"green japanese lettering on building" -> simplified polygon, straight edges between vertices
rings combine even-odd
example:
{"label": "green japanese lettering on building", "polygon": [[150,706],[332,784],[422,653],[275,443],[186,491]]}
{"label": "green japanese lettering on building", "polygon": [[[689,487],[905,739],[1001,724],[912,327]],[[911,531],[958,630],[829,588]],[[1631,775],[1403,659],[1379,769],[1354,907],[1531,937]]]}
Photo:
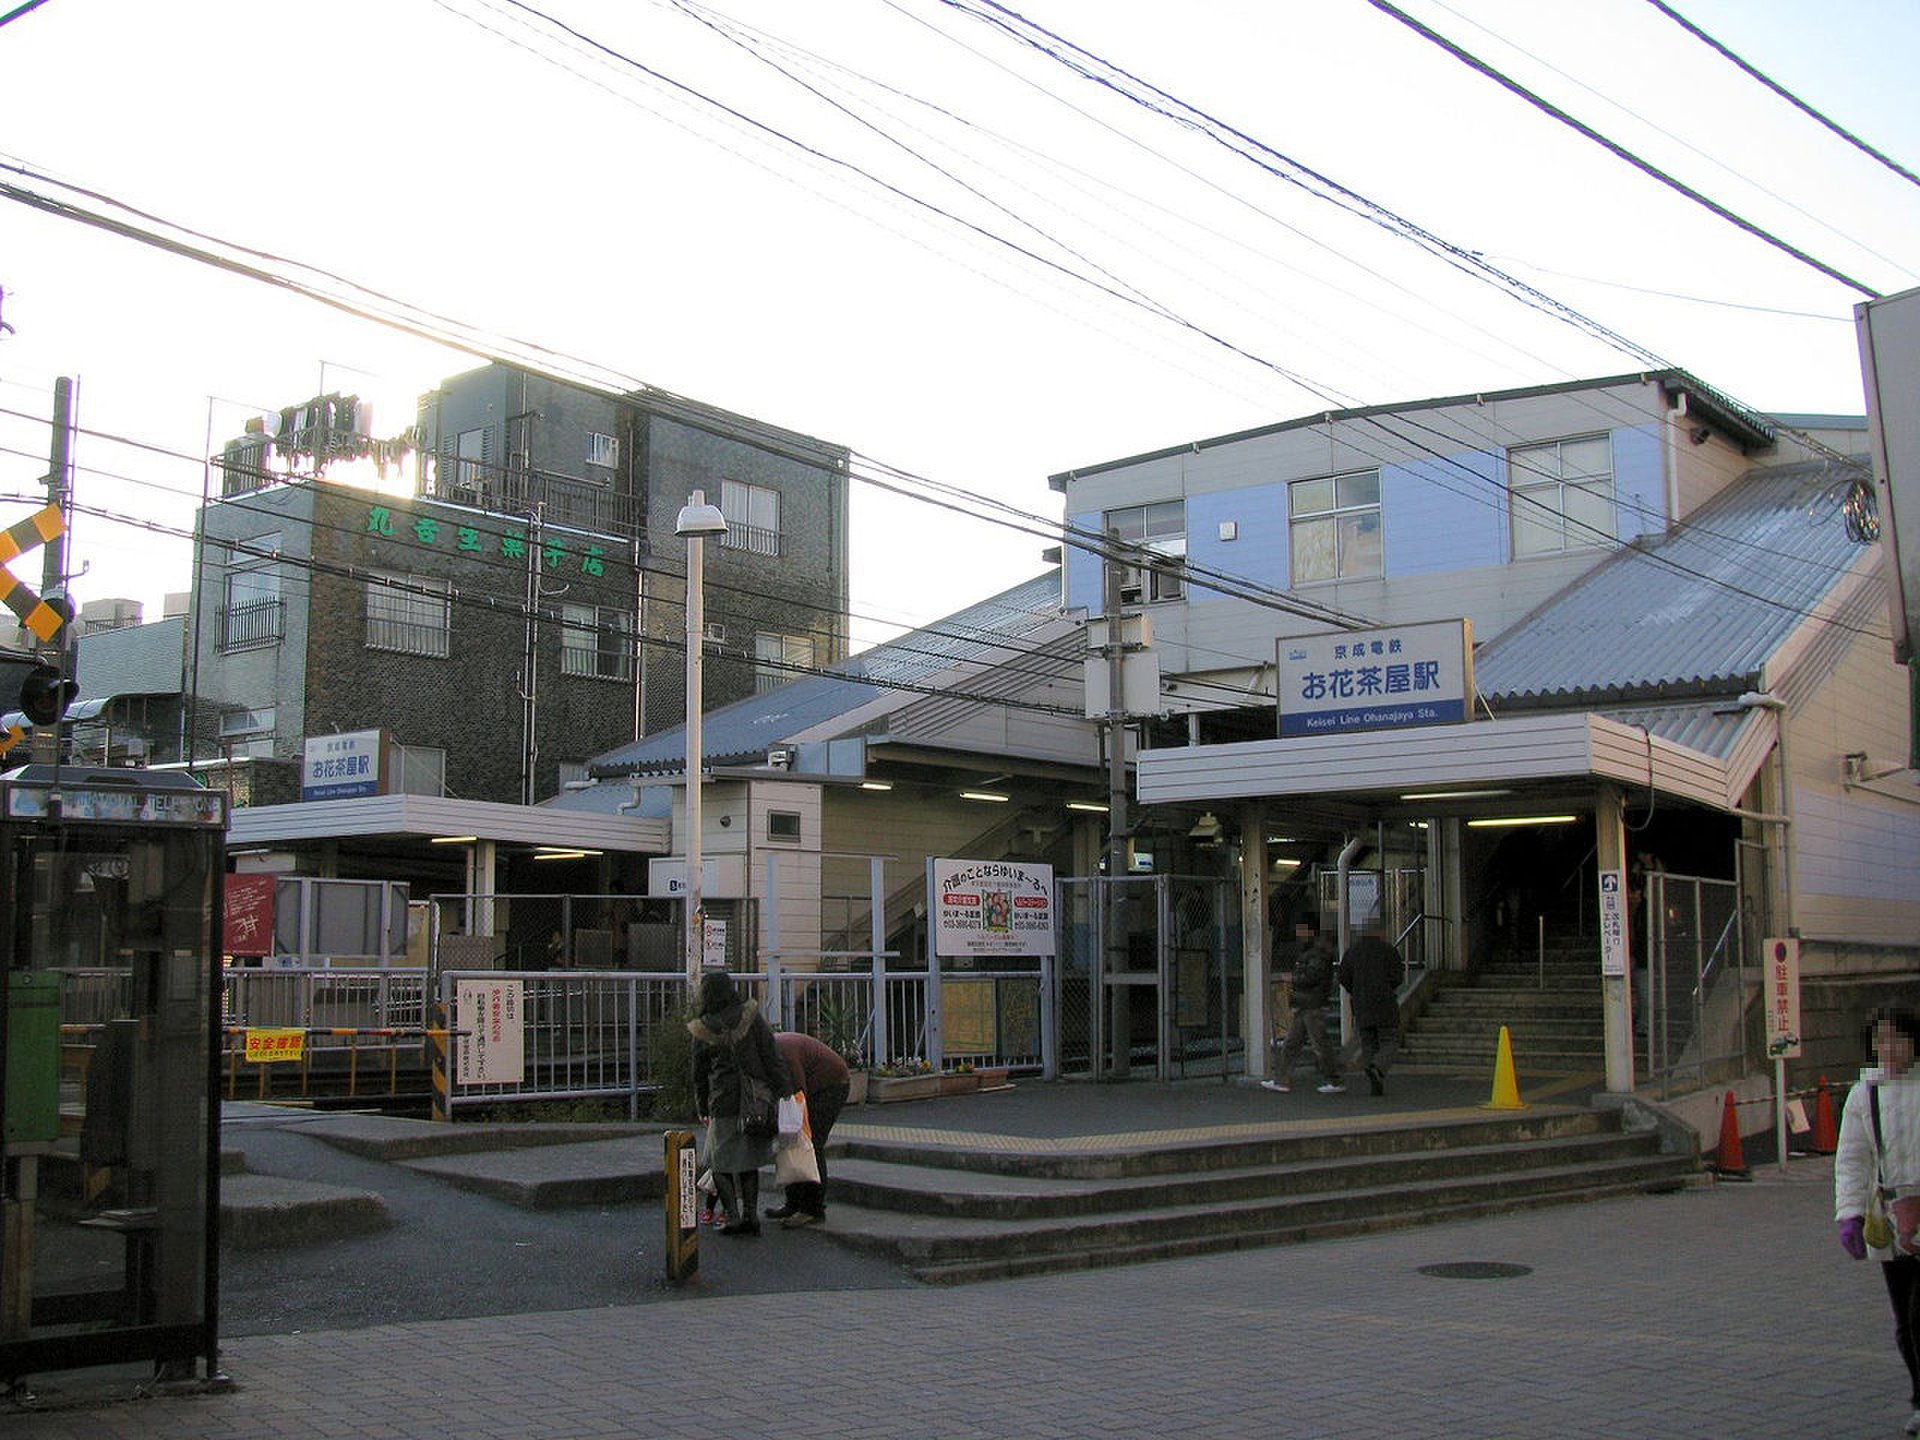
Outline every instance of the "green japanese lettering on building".
{"label": "green japanese lettering on building", "polygon": [[472,527],[460,526],[456,533],[458,549],[465,552],[479,553],[482,549],[479,531]]}
{"label": "green japanese lettering on building", "polygon": [[367,532],[391,537],[394,533],[393,518],[389,507],[375,506],[370,508],[367,518]]}
{"label": "green japanese lettering on building", "polygon": [[511,559],[523,559],[526,553],[524,535],[507,534],[500,537],[499,547],[501,556]]}
{"label": "green japanese lettering on building", "polygon": [[412,526],[414,534],[420,543],[430,545],[437,543],[439,531],[439,522],[431,517],[421,516],[415,519]]}
{"label": "green japanese lettering on building", "polygon": [[581,571],[588,575],[598,577],[604,575],[603,557],[605,552],[602,546],[589,546],[581,560]]}

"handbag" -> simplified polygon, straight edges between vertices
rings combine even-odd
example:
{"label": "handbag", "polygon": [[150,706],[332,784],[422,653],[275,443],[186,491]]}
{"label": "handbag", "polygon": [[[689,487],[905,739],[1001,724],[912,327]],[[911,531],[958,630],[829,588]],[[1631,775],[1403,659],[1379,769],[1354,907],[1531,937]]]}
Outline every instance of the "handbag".
{"label": "handbag", "polygon": [[778,1102],[778,1127],[777,1142],[783,1146],[789,1146],[803,1137],[810,1138],[805,1092],[797,1092],[792,1095],[780,1098]]}
{"label": "handbag", "polygon": [[[1887,1213],[1887,1206],[1890,1198],[1882,1177],[1881,1162],[1883,1139],[1878,1092],[1878,1085],[1869,1086],[1870,1106],[1874,1134],[1876,1175],[1869,1209],[1863,1220],[1862,1238],[1870,1248],[1880,1250],[1892,1248],[1896,1239],[1894,1226]],[[1902,1248],[1911,1252],[1912,1227],[1909,1223]]]}
{"label": "handbag", "polygon": [[778,1113],[777,1098],[769,1084],[743,1067],[739,1070],[740,1084],[740,1129],[753,1139],[773,1139],[778,1132]]}
{"label": "handbag", "polygon": [[816,1153],[810,1138],[803,1132],[794,1136],[791,1143],[783,1143],[774,1152],[774,1183],[785,1186],[801,1183],[819,1184],[820,1178]]}

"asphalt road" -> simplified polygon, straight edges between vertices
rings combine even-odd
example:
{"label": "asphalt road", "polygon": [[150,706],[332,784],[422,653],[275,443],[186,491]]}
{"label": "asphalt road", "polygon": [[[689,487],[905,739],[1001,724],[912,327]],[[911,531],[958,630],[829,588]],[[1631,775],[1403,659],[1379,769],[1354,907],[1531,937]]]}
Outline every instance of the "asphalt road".
{"label": "asphalt road", "polygon": [[671,1286],[665,1279],[663,1210],[656,1202],[531,1210],[459,1189],[406,1167],[349,1155],[302,1131],[307,1114],[292,1111],[270,1116],[229,1117],[223,1126],[223,1147],[243,1152],[248,1171],[374,1191],[385,1199],[392,1227],[370,1235],[258,1250],[222,1248],[219,1329],[227,1336],[360,1328],[383,1324],[632,1305],[659,1299],[830,1290],[914,1289],[920,1286],[889,1261],[854,1253],[815,1231],[787,1232],[770,1223],[759,1238],[731,1238],[703,1230],[699,1278],[688,1287]]}

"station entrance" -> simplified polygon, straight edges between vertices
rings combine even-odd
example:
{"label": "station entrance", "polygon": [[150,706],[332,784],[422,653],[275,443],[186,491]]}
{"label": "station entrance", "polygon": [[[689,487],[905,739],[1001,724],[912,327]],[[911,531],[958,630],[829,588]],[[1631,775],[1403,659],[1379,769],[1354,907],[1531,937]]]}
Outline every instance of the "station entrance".
{"label": "station entrance", "polygon": [[0,777],[0,933],[5,936],[6,984],[0,991],[0,1384],[15,1386],[31,1373],[150,1360],[159,1379],[191,1380],[198,1360],[211,1380],[217,1366],[219,943],[226,800],[184,776],[30,765]]}

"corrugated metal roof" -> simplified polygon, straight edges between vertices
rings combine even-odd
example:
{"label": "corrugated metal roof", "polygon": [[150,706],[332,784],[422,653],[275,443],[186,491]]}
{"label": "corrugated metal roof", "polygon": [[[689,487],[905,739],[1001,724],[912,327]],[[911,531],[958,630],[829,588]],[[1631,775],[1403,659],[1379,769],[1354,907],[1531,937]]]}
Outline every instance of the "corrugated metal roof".
{"label": "corrugated metal roof", "polygon": [[1476,687],[1490,706],[1573,705],[1733,694],[1757,682],[1764,664],[1860,557],[1860,548],[1848,538],[1831,490],[1848,477],[1822,461],[1756,470],[1739,479],[1668,535],[1621,550],[1481,649],[1475,660]]}
{"label": "corrugated metal roof", "polygon": [[[1057,568],[928,626],[851,657],[837,676],[809,676],[703,715],[702,750],[709,764],[757,763],[770,747],[867,704],[895,686],[918,684],[964,663],[994,663],[1026,652],[1020,637],[1060,615],[1060,577]],[[684,729],[678,726],[596,757],[589,766],[592,774],[605,776],[635,772],[678,772],[685,764]]]}
{"label": "corrugated metal roof", "polygon": [[1723,761],[1730,757],[1742,727],[1750,720],[1753,711],[1722,700],[1683,705],[1603,708],[1594,713],[1622,724],[1642,728],[1653,736]]}

